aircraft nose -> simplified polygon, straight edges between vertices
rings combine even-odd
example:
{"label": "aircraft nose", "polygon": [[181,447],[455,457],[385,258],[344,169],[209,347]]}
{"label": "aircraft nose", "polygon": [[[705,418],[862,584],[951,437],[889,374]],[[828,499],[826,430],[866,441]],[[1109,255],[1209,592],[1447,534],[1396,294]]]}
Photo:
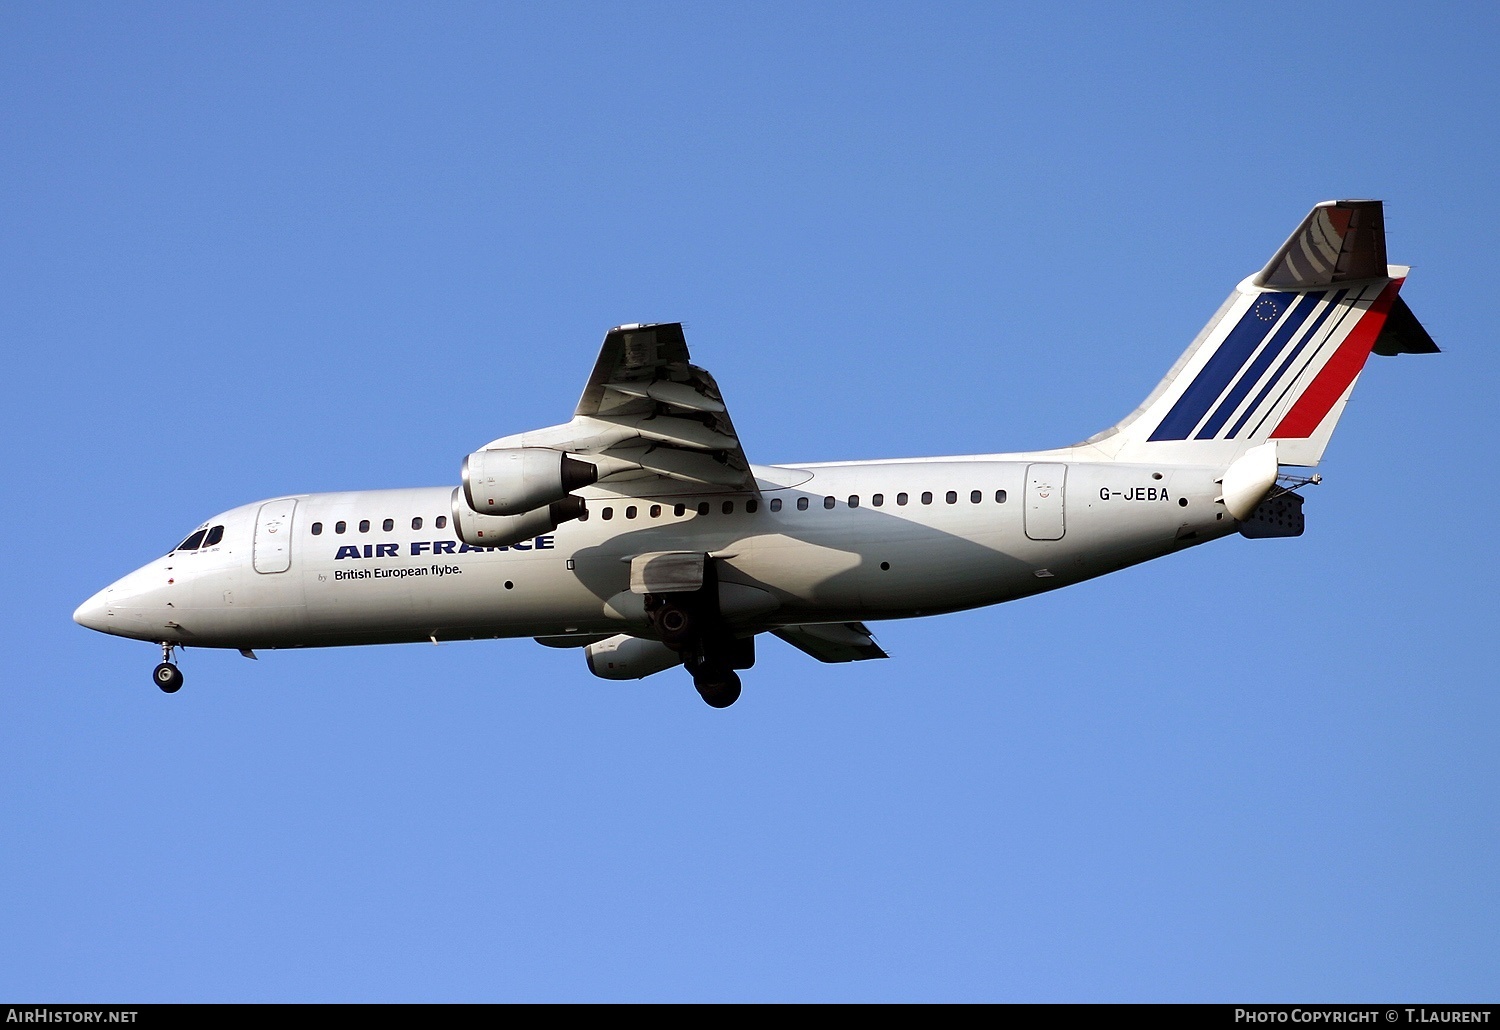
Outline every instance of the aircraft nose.
{"label": "aircraft nose", "polygon": [[102,632],[108,632],[111,619],[109,608],[111,588],[107,588],[95,594],[78,607],[73,614],[73,620],[78,624],[87,628]]}

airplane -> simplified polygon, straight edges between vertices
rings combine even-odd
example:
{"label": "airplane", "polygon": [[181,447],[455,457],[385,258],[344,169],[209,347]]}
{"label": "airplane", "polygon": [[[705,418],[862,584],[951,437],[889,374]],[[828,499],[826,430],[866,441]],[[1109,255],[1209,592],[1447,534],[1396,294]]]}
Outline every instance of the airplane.
{"label": "airplane", "polygon": [[90,597],[73,615],[84,627],[161,646],[153,681],[168,694],[182,687],[175,648],[270,649],[518,637],[581,651],[592,674],[610,680],[638,679],[683,666],[706,704],[725,709],[741,696],[740,672],[753,666],[757,638],[768,633],[824,663],[887,658],[866,623],[956,612],[1039,594],[1235,534],[1250,538],[1292,537],[1304,532],[1302,487],[1322,480],[1300,471],[1317,466],[1368,356],[1439,351],[1398,293],[1410,268],[1387,264],[1382,201],[1344,200],[1317,204],[1261,271],[1243,279],[1144,402],[1118,424],[1069,447],[1030,452],[763,466],[748,461],[714,377],[691,362],[681,323],[629,324],[609,329],[574,416],[566,423],[496,439],[463,459],[459,486],[287,495],[238,507],[207,520],[170,551]]}

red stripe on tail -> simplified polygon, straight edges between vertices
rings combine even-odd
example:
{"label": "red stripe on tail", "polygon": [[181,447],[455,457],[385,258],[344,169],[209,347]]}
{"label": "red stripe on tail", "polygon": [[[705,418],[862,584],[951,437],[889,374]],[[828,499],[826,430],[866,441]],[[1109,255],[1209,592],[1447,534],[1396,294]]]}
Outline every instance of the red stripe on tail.
{"label": "red stripe on tail", "polygon": [[1270,438],[1306,438],[1312,434],[1361,371],[1383,327],[1403,280],[1394,280],[1389,283],[1332,356],[1297,400],[1291,409],[1271,433]]}

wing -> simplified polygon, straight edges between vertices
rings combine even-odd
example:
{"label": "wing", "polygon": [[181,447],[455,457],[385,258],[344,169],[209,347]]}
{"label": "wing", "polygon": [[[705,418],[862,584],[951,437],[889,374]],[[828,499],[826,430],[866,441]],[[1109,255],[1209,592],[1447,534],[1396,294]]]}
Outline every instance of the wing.
{"label": "wing", "polygon": [[691,484],[698,490],[757,492],[755,480],[714,379],[707,371],[691,363],[681,323],[618,326],[608,332],[572,422],[491,442],[487,447],[547,447],[586,456],[612,484],[635,479],[668,479]]}
{"label": "wing", "polygon": [[820,661],[827,663],[840,663],[890,657],[874,640],[870,630],[861,623],[830,623],[782,627],[772,631],[778,637]]}

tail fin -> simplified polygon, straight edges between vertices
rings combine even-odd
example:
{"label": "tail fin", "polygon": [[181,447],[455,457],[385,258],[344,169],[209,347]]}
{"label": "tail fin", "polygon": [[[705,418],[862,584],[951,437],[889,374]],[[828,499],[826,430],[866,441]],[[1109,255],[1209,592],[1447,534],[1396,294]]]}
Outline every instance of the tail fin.
{"label": "tail fin", "polygon": [[1311,466],[1317,465],[1369,354],[1436,352],[1438,348],[1397,295],[1409,268],[1387,265],[1382,202],[1353,200],[1319,203],[1261,272],[1243,281],[1144,403],[1122,422],[1087,442],[1121,460],[1226,465],[1253,447],[1275,440],[1277,464]]}

